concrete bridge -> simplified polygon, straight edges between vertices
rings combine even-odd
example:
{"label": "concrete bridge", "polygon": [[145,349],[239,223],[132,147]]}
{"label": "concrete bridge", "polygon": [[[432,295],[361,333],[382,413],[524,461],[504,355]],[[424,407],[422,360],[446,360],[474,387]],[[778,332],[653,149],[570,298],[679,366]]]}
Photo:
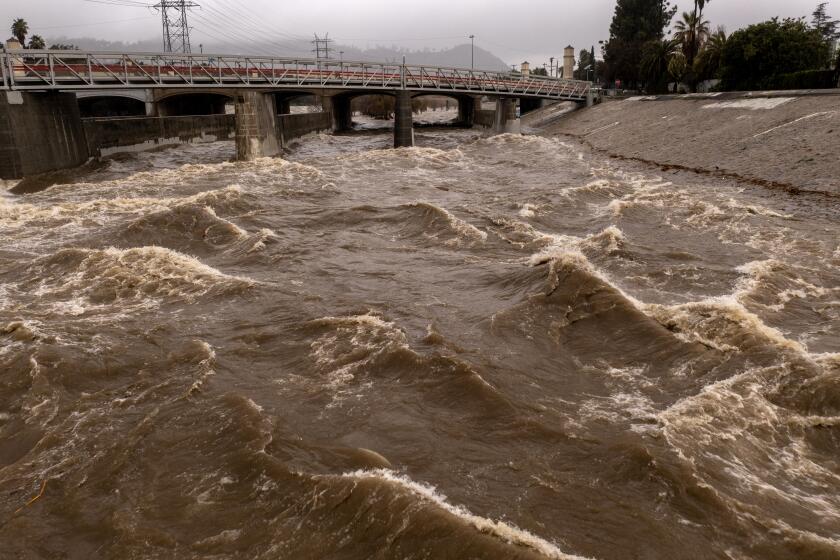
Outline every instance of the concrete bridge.
{"label": "concrete bridge", "polygon": [[[103,131],[90,123],[76,123],[83,117],[142,117],[160,119],[169,117],[224,114],[227,103],[235,106],[233,122],[239,160],[278,154],[288,138],[316,129],[346,130],[352,127],[351,99],[370,94],[392,96],[395,101],[394,147],[413,146],[412,98],[428,95],[453,97],[458,103],[461,126],[488,125],[501,132],[510,131],[516,120],[516,103],[520,102],[523,113],[550,100],[593,104],[599,92],[589,82],[551,78],[529,74],[405,64],[219,55],[110,53],[75,51],[0,50],[0,71],[4,93],[0,95],[0,125],[7,124],[8,134],[0,128],[0,178],[8,179],[28,173],[75,165],[104,144],[90,139]],[[66,153],[52,167],[45,160],[33,166],[7,161],[26,159],[36,140]],[[304,95],[314,96],[323,111],[317,118],[289,115],[291,101]],[[496,101],[496,110],[489,115],[480,109],[483,97]],[[79,143],[86,133],[88,150],[77,150],[66,143]],[[36,127],[38,139],[25,130],[19,127]],[[111,136],[118,134],[112,126]]]}

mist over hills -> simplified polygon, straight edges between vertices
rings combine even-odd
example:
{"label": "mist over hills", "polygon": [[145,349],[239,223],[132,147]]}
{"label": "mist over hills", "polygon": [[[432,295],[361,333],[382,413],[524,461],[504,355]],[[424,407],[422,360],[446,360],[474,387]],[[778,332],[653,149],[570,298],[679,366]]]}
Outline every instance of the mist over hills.
{"label": "mist over hills", "polygon": [[[368,48],[361,48],[350,45],[333,44],[331,57],[337,59],[341,57],[345,60],[385,62],[401,62],[404,56],[407,64],[423,64],[448,67],[471,67],[471,44],[463,44],[444,49],[436,50],[431,49],[413,50],[392,46],[379,45]],[[255,42],[239,45],[227,42],[205,43],[200,46],[194,39],[192,46],[196,54],[202,48],[205,53],[276,56],[281,57],[299,57],[314,58],[311,44],[306,41],[290,41],[286,40],[281,43]],[[79,38],[59,36],[48,36],[47,44],[59,43],[76,45],[84,50],[131,52],[161,52],[161,43],[159,39],[134,42],[109,41],[91,38]],[[505,70],[511,67],[493,53],[479,47],[475,47],[475,68],[490,70]]]}

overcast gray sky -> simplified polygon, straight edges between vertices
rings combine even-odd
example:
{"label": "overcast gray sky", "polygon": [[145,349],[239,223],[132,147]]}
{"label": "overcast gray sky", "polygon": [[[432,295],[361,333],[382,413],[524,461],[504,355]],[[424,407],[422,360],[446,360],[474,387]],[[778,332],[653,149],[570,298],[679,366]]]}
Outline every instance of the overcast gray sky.
{"label": "overcast gray sky", "polygon": [[[476,43],[510,63],[528,60],[538,64],[560,54],[567,43],[579,50],[607,38],[615,0],[394,0],[197,0],[202,6],[192,18],[193,42],[218,43],[223,40],[233,43],[246,43],[255,37],[280,41],[296,37],[310,37],[313,32],[328,33],[339,42],[364,47],[383,45],[419,49],[425,47],[436,49],[469,42],[468,35],[476,34]],[[31,31],[48,37],[67,36],[129,41],[160,37],[160,16],[149,8],[127,6],[122,4],[153,4],[153,0],[1,0],[0,18],[7,30],[13,18],[22,17],[29,22]],[[713,25],[724,24],[729,31],[775,16],[809,16],[819,0],[711,0],[705,14]],[[840,0],[829,2],[829,12],[840,19]],[[687,10],[694,3],[688,0],[677,0],[678,8]]]}

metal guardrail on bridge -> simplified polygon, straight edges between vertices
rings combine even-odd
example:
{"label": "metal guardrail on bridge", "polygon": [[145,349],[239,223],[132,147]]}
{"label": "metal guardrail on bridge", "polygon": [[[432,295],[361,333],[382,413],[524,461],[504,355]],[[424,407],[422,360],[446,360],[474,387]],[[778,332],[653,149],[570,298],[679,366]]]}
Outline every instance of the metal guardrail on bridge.
{"label": "metal guardrail on bridge", "polygon": [[0,52],[3,82],[2,87],[7,90],[57,90],[175,88],[250,88],[269,89],[330,88],[368,90],[386,90],[405,89],[415,91],[450,93],[454,92],[581,101],[596,90],[590,82],[505,72],[387,63],[265,57],[169,53],[122,53],[77,51],[14,50]]}

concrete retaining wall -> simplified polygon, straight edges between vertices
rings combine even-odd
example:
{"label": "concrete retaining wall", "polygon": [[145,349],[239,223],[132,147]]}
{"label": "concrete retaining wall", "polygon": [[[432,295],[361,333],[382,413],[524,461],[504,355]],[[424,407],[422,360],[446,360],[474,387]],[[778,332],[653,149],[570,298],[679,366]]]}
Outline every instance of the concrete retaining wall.
{"label": "concrete retaining wall", "polygon": [[282,134],[284,145],[294,139],[302,137],[308,134],[332,129],[332,115],[328,112],[318,112],[316,113],[303,113],[282,115],[278,116],[278,127]]}
{"label": "concrete retaining wall", "polygon": [[493,128],[495,125],[496,111],[491,109],[480,109],[475,111],[474,121],[474,125],[483,127],[488,128]]}
{"label": "concrete retaining wall", "polygon": [[235,117],[231,115],[208,115],[206,116],[114,118],[95,118],[82,120],[90,154],[103,156],[120,152],[147,149],[162,145],[174,144],[191,141],[195,139],[219,140],[232,138],[235,128]]}
{"label": "concrete retaining wall", "polygon": [[0,179],[11,180],[55,170],[73,167],[83,164],[89,157],[75,94],[61,93],[42,93],[0,92]]}

